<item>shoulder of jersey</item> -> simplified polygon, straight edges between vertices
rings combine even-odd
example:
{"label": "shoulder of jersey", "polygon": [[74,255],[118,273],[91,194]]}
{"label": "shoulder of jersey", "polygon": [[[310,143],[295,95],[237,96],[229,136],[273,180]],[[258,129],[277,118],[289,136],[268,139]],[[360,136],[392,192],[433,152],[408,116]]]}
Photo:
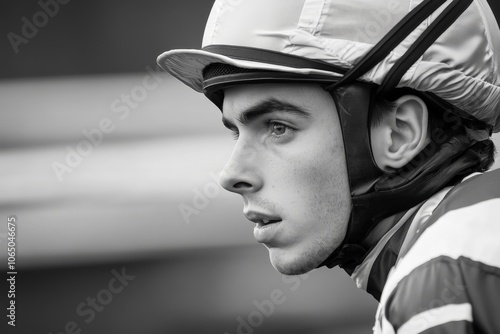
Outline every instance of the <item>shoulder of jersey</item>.
{"label": "shoulder of jersey", "polygon": [[385,295],[386,317],[395,328],[405,333],[410,328],[422,330],[433,328],[438,331],[447,328],[455,333],[462,333],[462,330],[452,331],[458,325],[466,331],[474,323],[479,323],[495,332],[500,331],[500,318],[491,316],[491,311],[500,307],[496,297],[500,283],[500,171],[493,171],[472,177],[453,188],[436,208],[430,218],[421,226],[410,244],[402,251],[400,259],[384,290]]}
{"label": "shoulder of jersey", "polygon": [[[440,235],[441,242],[456,242],[457,240],[451,237],[457,233],[463,234],[467,233],[470,238],[483,233],[482,230],[491,228],[492,232],[500,227],[500,169],[473,176],[454,187],[445,197],[433,212],[429,218],[418,230],[418,235],[414,236],[414,240],[408,244],[405,249],[401,250],[400,257],[404,257],[409,250],[415,246],[423,236],[429,233],[437,233],[446,227],[440,228],[433,225],[446,225],[450,232]],[[472,238],[467,240],[471,242]]]}

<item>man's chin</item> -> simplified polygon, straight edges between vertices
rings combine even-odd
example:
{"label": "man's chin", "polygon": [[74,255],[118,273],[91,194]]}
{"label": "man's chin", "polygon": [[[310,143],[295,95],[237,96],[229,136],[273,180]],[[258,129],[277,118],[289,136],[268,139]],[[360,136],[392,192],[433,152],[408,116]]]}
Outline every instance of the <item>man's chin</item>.
{"label": "man's chin", "polygon": [[287,275],[301,275],[311,271],[318,267],[318,266],[323,261],[320,259],[315,259],[312,257],[304,256],[304,254],[293,254],[290,252],[285,251],[276,249],[269,249],[269,253],[270,259],[272,265],[276,270],[282,274]]}

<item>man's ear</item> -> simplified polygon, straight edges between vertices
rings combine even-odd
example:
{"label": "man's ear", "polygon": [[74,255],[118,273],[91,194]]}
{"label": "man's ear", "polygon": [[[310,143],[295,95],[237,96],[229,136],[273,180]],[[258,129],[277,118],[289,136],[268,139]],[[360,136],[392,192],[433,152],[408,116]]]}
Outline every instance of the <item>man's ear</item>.
{"label": "man's ear", "polygon": [[401,97],[392,104],[391,110],[385,110],[382,120],[378,124],[371,127],[371,142],[374,159],[380,169],[390,172],[402,167],[414,158],[429,142],[428,135],[428,110],[424,101],[418,97],[413,95],[406,95]]}

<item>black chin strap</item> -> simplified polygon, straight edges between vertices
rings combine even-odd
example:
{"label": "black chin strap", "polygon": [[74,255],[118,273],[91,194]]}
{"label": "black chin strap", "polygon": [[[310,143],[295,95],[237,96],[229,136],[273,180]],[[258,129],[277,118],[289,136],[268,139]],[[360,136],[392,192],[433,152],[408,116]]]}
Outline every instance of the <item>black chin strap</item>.
{"label": "black chin strap", "polygon": [[392,215],[408,210],[424,201],[445,187],[456,184],[476,169],[479,159],[475,146],[481,144],[464,134],[449,138],[444,144],[438,145],[435,140],[404,168],[400,169],[396,173],[382,176],[376,180],[372,189],[363,195],[352,195],[352,210],[346,238],[341,246],[330,255],[320,266],[326,266],[330,268],[338,265],[350,274],[361,262],[369,250],[362,247],[363,241],[381,220]]}
{"label": "black chin strap", "polygon": [[453,0],[433,22],[391,69],[381,85],[377,87],[356,83],[357,79],[368,72],[385,58],[425,20],[444,4],[447,0],[425,0],[407,15],[349,71],[337,82],[325,88],[331,92],[344,86],[340,99],[343,101],[336,101],[343,133],[351,191],[352,207],[351,215],[345,240],[320,266],[334,267],[338,265],[350,274],[369,251],[361,246],[363,240],[383,218],[407,210],[428,198],[441,189],[460,180],[460,176],[465,176],[475,166],[475,160],[469,158],[474,152],[469,148],[477,142],[465,136],[458,138],[452,138],[441,147],[434,140],[431,144],[436,146],[440,149],[428,157],[425,150],[404,168],[391,175],[386,175],[379,170],[372,158],[369,116],[374,97],[380,94],[384,95],[396,88],[404,74],[471,4],[473,0]]}
{"label": "black chin strap", "polygon": [[356,244],[344,244],[340,247],[322,263],[319,267],[326,266],[331,269],[337,266],[341,267],[343,269],[351,276],[355,269],[360,263],[363,258],[367,253],[369,251],[360,245]]}

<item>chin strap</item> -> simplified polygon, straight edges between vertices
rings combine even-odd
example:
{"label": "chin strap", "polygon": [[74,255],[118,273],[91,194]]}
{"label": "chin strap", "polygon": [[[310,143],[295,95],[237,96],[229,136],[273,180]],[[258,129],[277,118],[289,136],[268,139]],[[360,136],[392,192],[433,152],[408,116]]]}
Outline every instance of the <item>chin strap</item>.
{"label": "chin strap", "polygon": [[466,135],[454,137],[444,144],[432,155],[421,154],[420,159],[428,158],[419,163],[415,160],[409,163],[416,166],[410,170],[401,170],[394,174],[385,176],[378,181],[372,191],[360,196],[352,196],[353,205],[347,235],[342,245],[329,256],[320,266],[325,266],[332,268],[338,265],[351,274],[367,254],[369,250],[360,245],[366,237],[382,219],[406,210],[424,201],[443,188],[459,183],[463,178],[474,170],[478,160],[474,145],[482,145]]}
{"label": "chin strap", "polygon": [[331,269],[337,266],[341,267],[343,269],[350,275],[353,273],[355,268],[360,264],[360,260],[367,254],[368,250],[358,244],[344,244],[336,250],[319,266],[326,266]]}
{"label": "chin strap", "polygon": [[470,5],[473,0],[454,0],[432,23],[390,70],[383,83],[378,87],[360,84],[355,81],[374,67],[411,33],[420,24],[447,1],[441,0],[425,0],[394,27],[338,82],[326,87],[329,92],[339,89],[343,91],[335,96],[343,133],[352,202],[351,215],[345,240],[320,266],[326,265],[330,268],[338,265],[350,273],[362,260],[368,251],[360,245],[362,241],[382,219],[415,206],[446,186],[455,183],[475,166],[476,160],[469,158],[475,152],[469,148],[477,142],[466,135],[459,138],[451,138],[441,146],[434,139],[431,145],[438,149],[430,154],[425,150],[412,161],[394,174],[386,175],[374,163],[371,149],[369,116],[374,96],[387,94],[396,88],[402,76]]}
{"label": "chin strap", "polygon": [[431,142],[407,165],[391,174],[384,173],[377,166],[372,156],[369,126],[370,109],[373,104],[372,100],[377,87],[361,83],[355,83],[334,94],[341,124],[345,147],[347,168],[351,193],[352,209],[345,240],[319,267],[324,266],[331,268],[338,265],[348,272],[352,272],[361,262],[369,250],[361,246],[363,241],[381,220],[409,209],[424,201],[445,187],[459,183],[461,179],[475,170],[479,160],[474,146],[483,144],[465,133],[447,138],[440,136],[431,136]]}

